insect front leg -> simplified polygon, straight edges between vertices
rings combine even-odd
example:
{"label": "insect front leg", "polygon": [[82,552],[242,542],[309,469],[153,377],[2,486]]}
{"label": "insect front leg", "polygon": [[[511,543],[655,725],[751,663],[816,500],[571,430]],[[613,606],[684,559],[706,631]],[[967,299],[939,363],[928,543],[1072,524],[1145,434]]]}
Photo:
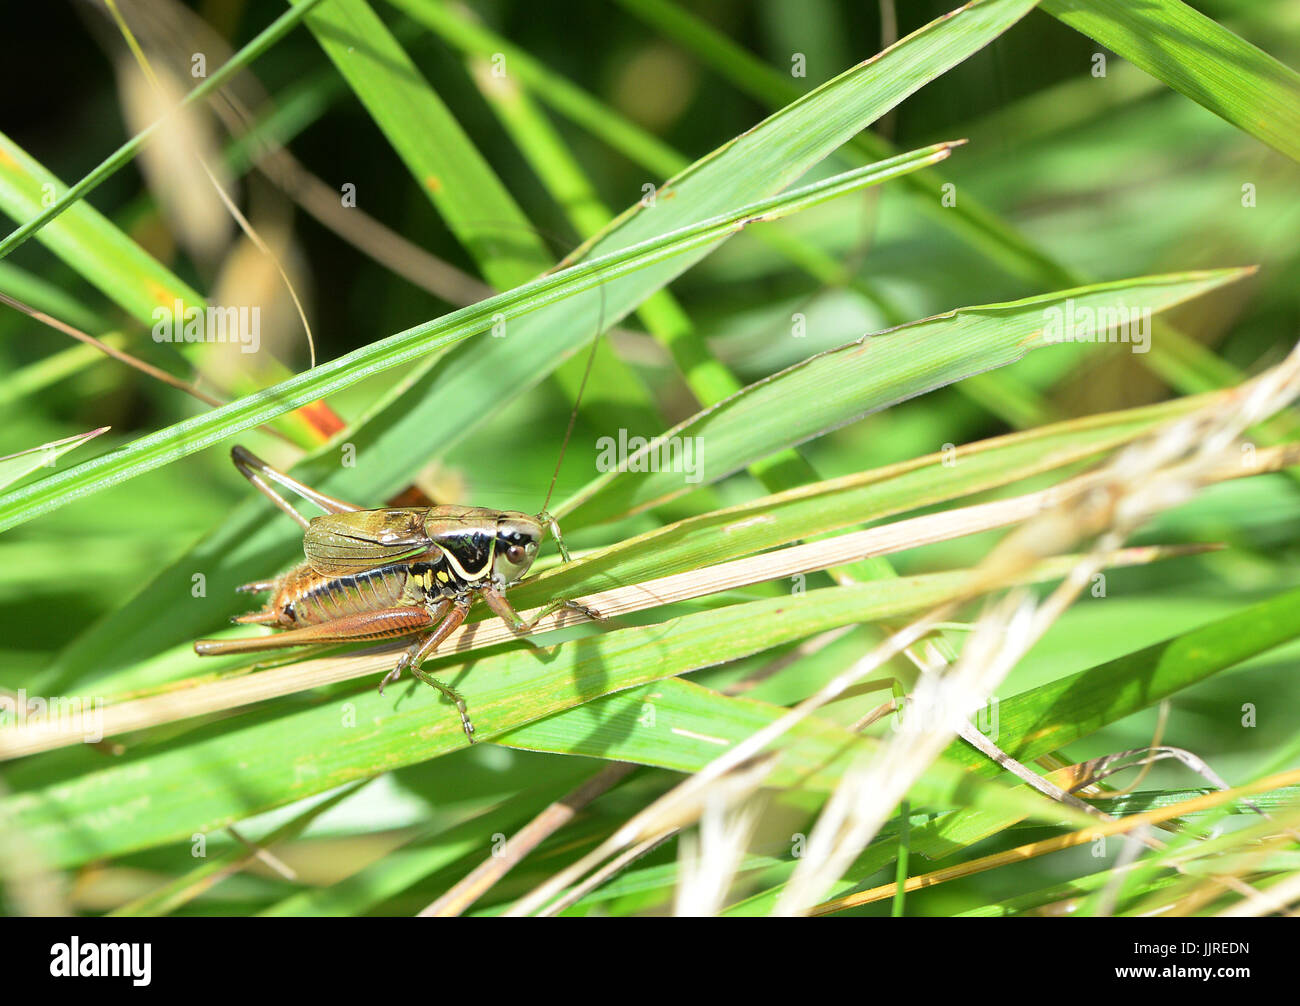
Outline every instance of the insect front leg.
{"label": "insect front leg", "polygon": [[464,622],[470,607],[469,598],[458,598],[454,601],[448,598],[441,600],[429,609],[429,616],[435,621],[442,618],[434,631],[416,641],[403,655],[396,666],[382,680],[379,687],[380,695],[388,683],[399,678],[403,669],[409,669],[413,677],[438,690],[456,705],[465,734],[470,743],[474,743],[474,728],[468,716],[466,702],[458,691],[423,672],[420,666],[452,632]]}
{"label": "insect front leg", "polygon": [[[575,601],[569,600],[554,601],[540,609],[538,613],[528,620],[520,619],[503,595],[488,588],[484,596],[495,612],[507,622],[515,631],[524,632],[528,631],[544,617],[561,608],[567,608],[578,612],[595,621],[605,621],[604,616],[594,609]],[[563,537],[556,518],[545,509],[537,515],[537,520],[548,528],[564,563],[572,561],[564,542]]]}
{"label": "insect front leg", "polygon": [[561,555],[563,562],[567,563],[572,560],[566,547],[556,518],[545,509],[537,515],[537,520],[545,525],[549,530]]}

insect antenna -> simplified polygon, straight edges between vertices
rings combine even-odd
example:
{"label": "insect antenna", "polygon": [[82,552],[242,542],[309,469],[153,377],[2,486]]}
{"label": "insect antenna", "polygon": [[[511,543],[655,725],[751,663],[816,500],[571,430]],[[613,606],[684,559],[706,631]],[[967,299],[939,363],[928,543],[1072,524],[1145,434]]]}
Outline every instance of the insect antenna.
{"label": "insect antenna", "polygon": [[[600,339],[604,331],[607,305],[605,287],[603,282],[597,286],[600,297],[597,324],[583,373],[569,418],[555,467],[553,471],[541,511],[536,516],[550,531],[565,562],[571,561],[555,518],[548,509],[571,437],[574,430],[581,402],[592,371]],[[552,250],[567,245],[560,237],[542,228],[530,226],[523,229],[540,237]],[[576,262],[589,248],[588,244],[582,244],[565,256],[561,255],[561,262],[547,272],[554,272]],[[518,224],[495,222],[488,226],[505,231],[520,229]]]}
{"label": "insect antenna", "polygon": [[570,414],[557,459],[538,520],[547,525],[565,562],[571,561],[563,541],[557,521],[548,509],[577,419],[581,402],[593,368],[596,354],[605,325],[606,301],[604,285],[598,287],[600,295],[600,303],[596,328],[587,357],[586,364]]}

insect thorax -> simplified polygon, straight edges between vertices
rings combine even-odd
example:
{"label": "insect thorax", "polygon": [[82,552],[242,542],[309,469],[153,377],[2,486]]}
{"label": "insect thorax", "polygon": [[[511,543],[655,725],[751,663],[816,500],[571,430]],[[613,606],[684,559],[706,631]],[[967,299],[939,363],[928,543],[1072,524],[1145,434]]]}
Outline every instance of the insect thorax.
{"label": "insect thorax", "polygon": [[487,570],[482,576],[464,577],[445,557],[433,562],[412,562],[407,567],[407,592],[412,595],[422,593],[426,598],[449,597],[459,596],[477,587],[483,586],[487,581]]}

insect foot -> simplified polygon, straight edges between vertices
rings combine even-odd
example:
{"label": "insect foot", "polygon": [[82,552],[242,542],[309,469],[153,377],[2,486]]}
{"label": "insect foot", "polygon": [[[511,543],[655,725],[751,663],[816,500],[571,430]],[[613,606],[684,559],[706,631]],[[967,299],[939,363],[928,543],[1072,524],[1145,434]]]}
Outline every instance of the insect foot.
{"label": "insect foot", "polygon": [[435,688],[455,704],[461,720],[462,727],[470,743],[475,743],[474,727],[468,716],[466,700],[458,691],[425,673],[409,660],[409,656],[404,656],[398,664],[382,678],[378,687],[378,692],[382,696],[387,685],[399,679],[404,669],[409,669],[414,677],[431,687]]}
{"label": "insect foot", "polygon": [[475,743],[474,727],[468,716],[466,703],[462,695],[455,689],[426,674],[416,666],[412,665],[411,670],[413,675],[426,684],[439,690],[456,705],[465,735],[470,743]]}
{"label": "insect foot", "polygon": [[382,696],[385,688],[391,682],[400,678],[401,672],[403,668],[403,664],[399,663],[381,679],[378,689],[379,696]]}
{"label": "insect foot", "polygon": [[576,611],[594,621],[603,622],[608,621],[607,617],[595,609],[576,601],[569,600],[565,602],[564,607]]}

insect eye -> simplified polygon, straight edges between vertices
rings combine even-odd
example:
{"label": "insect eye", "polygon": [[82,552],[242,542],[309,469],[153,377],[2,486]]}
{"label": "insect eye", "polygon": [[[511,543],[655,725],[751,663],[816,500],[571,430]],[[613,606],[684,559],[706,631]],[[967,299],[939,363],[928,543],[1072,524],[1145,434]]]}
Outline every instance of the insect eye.
{"label": "insect eye", "polygon": [[523,562],[526,556],[525,547],[518,545],[509,545],[506,550],[506,557],[510,563],[517,565]]}

